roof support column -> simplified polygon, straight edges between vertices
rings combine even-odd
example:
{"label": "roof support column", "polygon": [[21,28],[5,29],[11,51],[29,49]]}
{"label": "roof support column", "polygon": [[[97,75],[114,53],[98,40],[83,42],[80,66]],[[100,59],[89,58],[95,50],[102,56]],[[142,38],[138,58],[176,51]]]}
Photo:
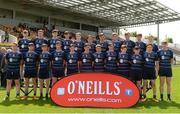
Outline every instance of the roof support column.
{"label": "roof support column", "polygon": [[48,29],[52,28],[51,27],[51,18],[52,17],[48,16]]}
{"label": "roof support column", "polygon": [[160,39],[159,41],[160,32],[159,34],[160,27],[159,26],[159,22],[157,22],[157,42],[158,46],[159,44]]}

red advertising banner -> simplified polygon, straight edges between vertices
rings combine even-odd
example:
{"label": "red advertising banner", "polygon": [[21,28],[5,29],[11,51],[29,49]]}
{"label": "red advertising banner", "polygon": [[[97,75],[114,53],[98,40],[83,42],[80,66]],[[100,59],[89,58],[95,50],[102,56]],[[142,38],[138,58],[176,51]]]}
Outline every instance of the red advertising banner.
{"label": "red advertising banner", "polygon": [[103,73],[79,73],[81,74],[77,74],[66,77],[58,81],[52,88],[50,93],[52,101],[58,105],[66,107],[100,107],[119,108],[125,108],[130,107],[134,105],[138,102],[140,94],[138,89],[134,83],[127,79],[123,77],[111,74]]}

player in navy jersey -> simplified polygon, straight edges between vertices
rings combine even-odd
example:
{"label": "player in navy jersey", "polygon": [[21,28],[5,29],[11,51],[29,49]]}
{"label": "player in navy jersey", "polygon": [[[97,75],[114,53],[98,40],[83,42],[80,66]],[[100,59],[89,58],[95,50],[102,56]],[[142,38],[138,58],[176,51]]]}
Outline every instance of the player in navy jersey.
{"label": "player in navy jersey", "polygon": [[66,60],[67,74],[68,75],[76,73],[80,72],[79,71],[79,57],[77,52],[75,52],[75,45],[74,44],[70,44],[70,52],[66,54]]}
{"label": "player in navy jersey", "polygon": [[13,79],[15,81],[16,89],[16,98],[19,98],[20,96],[20,72],[22,72],[22,63],[23,63],[22,59],[22,55],[19,51],[18,53],[18,44],[14,43],[13,42],[12,48],[12,52],[8,52],[5,56],[5,62],[7,65],[7,72],[6,77],[7,81],[6,90],[7,94],[6,92],[6,96],[4,100],[9,100],[10,92]]}
{"label": "player in navy jersey", "polygon": [[131,57],[131,66],[130,70],[131,68],[130,73],[130,78],[135,84],[136,82],[136,84],[139,89],[139,90],[141,94],[141,83],[143,72],[143,65],[144,59],[142,55],[140,53],[140,48],[139,46],[135,46],[133,50],[134,52],[134,53]]}
{"label": "player in navy jersey", "polygon": [[133,53],[133,48],[135,47],[135,43],[131,40],[130,39],[129,33],[125,33],[125,40],[123,41],[123,45],[126,45],[127,47],[127,53],[130,55],[134,54]]}
{"label": "player in navy jersey", "polygon": [[81,55],[80,67],[80,71],[83,72],[92,72],[93,70],[92,61],[93,63],[93,56],[91,52],[90,51],[90,44],[86,43],[84,46],[84,50],[85,50]]}
{"label": "player in navy jersey", "polygon": [[142,101],[146,101],[147,100],[146,95],[148,80],[152,81],[151,82],[151,84],[153,91],[153,99],[155,102],[159,102],[158,101],[156,97],[156,68],[158,71],[159,67],[158,59],[157,52],[156,54],[153,50],[152,52],[153,48],[153,45],[151,44],[147,44],[146,52],[144,54],[145,63],[144,64],[143,82],[143,93],[144,99],[143,97]]}
{"label": "player in navy jersey", "polygon": [[52,32],[52,39],[49,40],[49,52],[51,53],[55,51],[56,49],[56,42],[61,40],[58,38],[58,30],[56,29],[55,28]]}
{"label": "player in navy jersey", "polygon": [[158,47],[154,42],[154,40],[153,36],[149,36],[148,39],[147,44],[152,44],[153,46],[153,50],[154,52],[158,52],[159,48]]}
{"label": "player in navy jersey", "polygon": [[135,46],[139,46],[140,48],[140,54],[143,55],[146,50],[146,45],[142,40],[142,34],[137,34],[136,39]]}
{"label": "player in navy jersey", "polygon": [[120,50],[119,50],[123,42],[119,40],[118,41],[118,37],[117,33],[112,33],[112,41],[114,46],[114,50],[118,55],[119,53]]}
{"label": "player in navy jersey", "polygon": [[105,66],[106,71],[112,73],[116,73],[117,67],[117,52],[114,51],[114,47],[113,43],[109,43],[108,46],[109,44],[108,48],[110,49],[106,52],[106,68]]}
{"label": "player in navy jersey", "polygon": [[28,93],[29,83],[30,78],[32,78],[33,84],[34,95],[33,99],[35,100],[37,99],[36,94],[37,86],[36,88],[37,84],[37,77],[38,61],[38,56],[36,52],[34,51],[35,49],[35,47],[33,43],[29,43],[28,46],[29,49],[27,53],[24,54],[23,58],[25,67],[24,70],[25,86],[25,94],[23,98],[25,101],[28,97]]}
{"label": "player in navy jersey", "polygon": [[70,44],[74,43],[69,39],[70,35],[69,37],[69,32],[67,31],[64,32],[64,37],[65,37],[63,41],[62,42],[63,49],[65,53],[68,53],[70,50]]}
{"label": "player in navy jersey", "polygon": [[93,62],[94,60],[93,64],[94,70],[96,72],[104,72],[105,70],[105,62],[106,64],[105,57],[105,53],[102,52],[102,49],[100,44],[97,44],[96,47],[96,51],[97,52],[93,53]]}
{"label": "player in navy jersey", "polygon": [[84,48],[84,43],[81,38],[81,33],[79,32],[77,33],[76,33],[75,37],[76,39],[74,43],[73,43],[75,46],[75,50],[78,54],[79,57],[83,51],[84,51],[84,50],[83,46]]}
{"label": "player in navy jersey", "polygon": [[50,74],[49,72],[51,68],[51,55],[48,51],[48,47],[47,44],[43,43],[45,44],[42,44],[41,49],[42,47],[42,52],[39,57],[40,60],[39,65],[39,73],[40,89],[40,98],[38,99],[42,99],[43,97],[43,85],[45,80],[46,84],[46,99],[48,99],[49,88],[50,82]]}
{"label": "player in navy jersey", "polygon": [[100,44],[102,49],[101,51],[103,51],[101,52],[105,54],[108,49],[108,42],[106,41],[104,33],[100,33],[99,36],[99,41],[98,39],[97,44]]}
{"label": "player in navy jersey", "polygon": [[19,50],[22,54],[25,54],[28,50],[28,45],[29,41],[28,37],[29,33],[27,30],[23,30],[23,33],[22,31],[23,38],[19,40],[18,44]]}
{"label": "player in navy jersey", "polygon": [[117,72],[118,74],[123,76],[127,78],[129,78],[129,77],[130,72],[129,74],[130,67],[130,62],[129,64],[130,60],[130,57],[128,53],[127,52],[127,46],[126,45],[122,45],[121,47],[121,51],[118,56],[118,65]]}
{"label": "player in navy jersey", "polygon": [[65,68],[64,70],[65,66],[65,54],[63,50],[62,52],[61,46],[62,46],[60,41],[57,41],[56,44],[56,49],[52,54],[52,71],[53,75],[52,80],[52,85],[54,85],[54,83],[58,80],[56,79],[61,78],[65,75],[64,72]]}
{"label": "player in navy jersey", "polygon": [[90,46],[90,52],[93,53],[95,52],[96,45],[97,44],[93,43],[93,37],[90,35],[88,35],[87,40],[87,42]]}
{"label": "player in navy jersey", "polygon": [[44,32],[41,28],[39,31],[38,29],[38,35],[36,39],[34,40],[35,48],[35,52],[39,55],[40,55],[42,51],[41,46],[41,45],[45,43],[48,44],[48,42],[44,37]]}
{"label": "player in navy jersey", "polygon": [[159,67],[161,68],[159,68],[160,84],[160,95],[161,101],[163,101],[164,85],[166,79],[167,89],[167,97],[170,102],[171,100],[171,95],[170,97],[171,87],[171,83],[172,73],[172,69],[171,65],[173,62],[173,51],[168,48],[168,44],[165,40],[163,43],[162,41],[162,48],[158,53],[159,63]]}

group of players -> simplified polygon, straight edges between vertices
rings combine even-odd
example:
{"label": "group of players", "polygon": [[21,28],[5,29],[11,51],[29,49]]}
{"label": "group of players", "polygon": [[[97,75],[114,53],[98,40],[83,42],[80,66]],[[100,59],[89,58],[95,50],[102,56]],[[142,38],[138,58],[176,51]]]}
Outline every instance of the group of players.
{"label": "group of players", "polygon": [[25,86],[25,94],[22,99],[27,99],[28,97],[29,79],[32,78],[33,83],[34,95],[33,99],[37,99],[36,94],[38,82],[39,82],[40,94],[39,100],[43,98],[43,94],[44,80],[46,83],[46,91],[45,98],[48,99],[49,90],[50,84],[50,80],[52,80],[52,85],[59,79],[66,76],[76,73],[85,72],[106,72],[115,74],[123,76],[131,80],[136,83],[139,90],[141,94],[140,101],[145,102],[147,99],[146,94],[148,83],[150,80],[153,92],[153,100],[157,102],[159,101],[156,97],[156,79],[158,74],[160,77],[160,100],[163,101],[164,86],[165,80],[167,83],[167,99],[171,101],[170,93],[171,91],[171,82],[172,72],[171,65],[173,57],[173,52],[168,48],[168,44],[166,41],[162,42],[162,48],[158,50],[158,46],[154,43],[152,37],[149,38],[147,43],[145,43],[141,40],[142,38],[142,34],[138,34],[136,37],[136,42],[130,40],[129,33],[125,33],[125,39],[123,40],[118,39],[118,34],[112,33],[111,40],[107,40],[103,32],[98,35],[99,39],[95,40],[89,35],[86,40],[83,40],[79,32],[75,34],[75,40],[69,39],[70,35],[68,31],[64,31],[64,38],[58,38],[58,30],[54,29],[52,32],[52,38],[47,40],[43,35],[44,31],[40,29],[37,34],[37,38],[33,40],[28,39],[28,34],[29,34],[27,30],[22,30],[23,38],[19,40],[18,44],[13,43],[11,52],[9,52],[5,55],[6,63],[8,67],[7,76],[7,85],[6,89],[7,91],[6,95],[5,100],[9,100],[11,86],[14,79],[16,87],[16,97],[20,99],[20,80],[22,72],[24,72]]}

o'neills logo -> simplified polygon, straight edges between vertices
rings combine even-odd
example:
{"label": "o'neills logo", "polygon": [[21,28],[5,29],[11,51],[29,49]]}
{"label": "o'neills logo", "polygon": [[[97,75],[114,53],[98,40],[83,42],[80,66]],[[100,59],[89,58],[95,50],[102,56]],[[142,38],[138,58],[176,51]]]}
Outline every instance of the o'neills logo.
{"label": "o'neills logo", "polygon": [[120,108],[131,107],[137,103],[139,98],[139,93],[138,89],[134,83],[127,79],[120,76],[112,75],[113,74],[99,73],[80,73],[82,74],[77,74],[66,77],[60,80],[52,87],[51,92],[51,97],[52,101],[58,105],[68,107],[101,107]]}

